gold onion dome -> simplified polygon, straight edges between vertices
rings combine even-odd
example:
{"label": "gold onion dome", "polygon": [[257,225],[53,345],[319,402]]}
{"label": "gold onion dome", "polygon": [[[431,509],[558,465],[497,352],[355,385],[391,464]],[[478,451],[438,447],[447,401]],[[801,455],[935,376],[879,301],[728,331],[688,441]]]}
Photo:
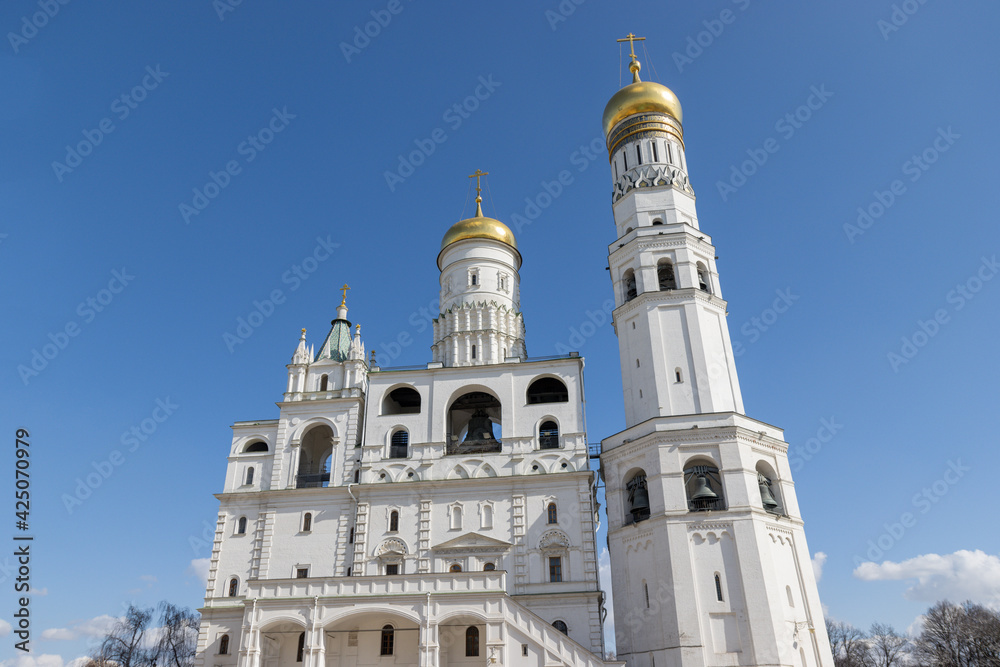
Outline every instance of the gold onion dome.
{"label": "gold onion dome", "polygon": [[495,219],[482,216],[481,211],[477,207],[477,216],[457,222],[447,231],[442,241],[441,247],[442,251],[448,246],[459,241],[469,239],[491,239],[508,245],[516,250],[517,246],[513,233],[505,224]]}
{"label": "gold onion dome", "polygon": [[668,88],[658,83],[641,81],[639,77],[640,63],[634,59],[630,64],[630,70],[633,74],[633,83],[624,87],[614,94],[607,104],[603,117],[603,130],[607,137],[614,126],[623,119],[634,114],[654,112],[667,114],[680,123],[682,122],[682,110],[678,97]]}

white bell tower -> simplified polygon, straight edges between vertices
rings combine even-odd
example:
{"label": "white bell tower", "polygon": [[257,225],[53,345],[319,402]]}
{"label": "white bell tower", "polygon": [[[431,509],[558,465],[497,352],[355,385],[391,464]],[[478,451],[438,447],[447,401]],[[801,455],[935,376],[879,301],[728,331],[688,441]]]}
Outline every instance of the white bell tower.
{"label": "white bell tower", "polygon": [[642,39],[629,35],[633,81],[609,100],[603,118],[612,175],[612,203],[618,240],[610,245],[608,262],[615,293],[614,323],[619,342],[627,429],[602,441],[601,467],[606,486],[618,656],[631,667],[733,665],[786,665],[790,667],[832,667],[833,662],[781,430],[745,416],[712,241],[700,228],[688,175],[680,103],[672,91],[657,83],[641,81],[633,43]]}

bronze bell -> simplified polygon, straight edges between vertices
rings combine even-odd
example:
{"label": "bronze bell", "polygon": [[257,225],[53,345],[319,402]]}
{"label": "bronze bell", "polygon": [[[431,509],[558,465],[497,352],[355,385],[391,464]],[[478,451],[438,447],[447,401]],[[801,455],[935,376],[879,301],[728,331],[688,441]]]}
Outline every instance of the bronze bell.
{"label": "bronze bell", "polygon": [[763,505],[766,510],[771,511],[777,508],[778,504],[773,495],[767,482],[763,480],[759,480],[759,489]]}
{"label": "bronze bell", "polygon": [[647,489],[644,485],[640,485],[635,489],[631,500],[630,513],[634,514],[648,513],[650,509]]}
{"label": "bronze bell", "polygon": [[477,409],[473,414],[469,422],[467,434],[463,442],[476,441],[495,441],[492,428],[492,422],[485,410],[481,409]]}
{"label": "bronze bell", "polygon": [[691,498],[695,501],[713,501],[718,499],[718,495],[711,489],[707,476],[703,474],[699,474],[696,483],[696,488]]}

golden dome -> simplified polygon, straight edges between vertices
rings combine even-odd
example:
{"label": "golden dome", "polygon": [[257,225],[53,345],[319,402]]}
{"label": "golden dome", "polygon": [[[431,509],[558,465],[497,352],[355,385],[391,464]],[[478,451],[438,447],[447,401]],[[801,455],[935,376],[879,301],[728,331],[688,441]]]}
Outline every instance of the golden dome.
{"label": "golden dome", "polygon": [[603,117],[604,136],[608,136],[613,127],[623,119],[634,114],[653,112],[665,113],[682,123],[682,110],[678,97],[668,88],[658,83],[641,81],[639,77],[640,63],[634,59],[629,68],[633,74],[633,83],[619,90],[607,103]]}
{"label": "golden dome", "polygon": [[446,233],[442,241],[441,247],[442,251],[448,246],[461,240],[479,238],[495,240],[517,249],[516,242],[513,233],[504,223],[492,218],[477,215],[477,216],[457,222]]}

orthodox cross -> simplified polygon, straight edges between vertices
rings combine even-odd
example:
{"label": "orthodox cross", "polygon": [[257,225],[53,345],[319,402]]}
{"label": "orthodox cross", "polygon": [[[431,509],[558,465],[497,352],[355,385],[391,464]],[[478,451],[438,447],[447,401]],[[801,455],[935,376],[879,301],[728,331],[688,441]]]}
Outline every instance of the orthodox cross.
{"label": "orthodox cross", "polygon": [[341,306],[346,306],[346,295],[347,291],[352,288],[350,288],[345,282],[345,285],[338,291],[341,291],[343,296]]}
{"label": "orthodox cross", "polygon": [[644,41],[646,37],[637,37],[631,32],[623,39],[619,39],[616,41],[620,43],[627,41],[630,43],[631,57],[632,61],[636,61],[637,57],[634,51],[634,41]]}
{"label": "orthodox cross", "polygon": [[469,178],[473,178],[473,177],[477,178],[477,198],[479,198],[481,193],[480,180],[481,176],[488,175],[488,172],[483,172],[478,168],[475,173],[469,176]]}

